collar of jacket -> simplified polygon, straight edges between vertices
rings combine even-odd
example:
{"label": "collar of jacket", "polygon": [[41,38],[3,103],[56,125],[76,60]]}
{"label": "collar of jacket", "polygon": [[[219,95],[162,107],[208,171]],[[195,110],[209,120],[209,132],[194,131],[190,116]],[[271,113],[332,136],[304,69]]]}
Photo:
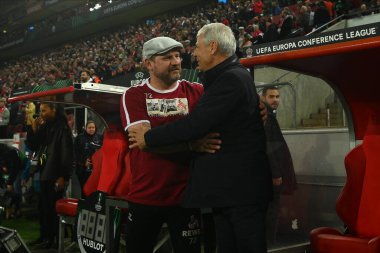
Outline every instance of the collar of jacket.
{"label": "collar of jacket", "polygon": [[204,72],[201,72],[199,75],[205,90],[214,82],[217,77],[218,76],[225,71],[225,69],[234,65],[238,65],[240,64],[238,59],[235,54],[217,65],[210,69]]}

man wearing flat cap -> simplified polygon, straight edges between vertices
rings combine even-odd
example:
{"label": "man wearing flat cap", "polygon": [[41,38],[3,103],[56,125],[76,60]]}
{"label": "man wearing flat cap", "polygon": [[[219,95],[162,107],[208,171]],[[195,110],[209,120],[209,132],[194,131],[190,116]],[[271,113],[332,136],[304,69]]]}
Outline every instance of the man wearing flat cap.
{"label": "man wearing flat cap", "polygon": [[[200,253],[200,211],[196,208],[183,208],[179,206],[188,178],[189,172],[188,168],[190,156],[189,145],[185,143],[158,150],[143,151],[135,149],[129,151],[131,164],[132,181],[130,185],[130,191],[127,198],[129,203],[126,237],[126,243],[127,253],[152,253],[159,232],[163,223],[167,223],[171,239],[174,253]],[[144,43],[142,55],[144,63],[151,77],[130,88],[122,95],[120,107],[122,124],[127,133],[130,127],[142,123],[151,127],[162,125],[182,118],[192,110],[203,93],[203,86],[197,83],[192,83],[185,80],[180,80],[181,64],[180,50],[184,48],[181,43],[168,37],[157,37]],[[219,140],[205,138],[204,142],[216,149]],[[191,145],[195,148],[200,151],[201,146]]]}
{"label": "man wearing flat cap", "polygon": [[7,127],[9,123],[10,113],[6,106],[5,107],[6,101],[6,99],[1,97],[0,98],[0,139],[4,139],[7,138],[6,131],[7,133]]}

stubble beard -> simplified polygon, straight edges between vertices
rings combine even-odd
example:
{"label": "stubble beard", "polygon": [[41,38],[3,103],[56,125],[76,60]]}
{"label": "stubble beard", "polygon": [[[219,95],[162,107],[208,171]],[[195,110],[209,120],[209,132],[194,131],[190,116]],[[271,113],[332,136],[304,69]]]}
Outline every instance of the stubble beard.
{"label": "stubble beard", "polygon": [[[163,73],[159,75],[158,74],[158,78],[162,80],[163,82],[169,86],[173,84],[174,82],[178,81],[180,77],[180,73],[181,69],[172,69],[167,72],[168,73]],[[175,74],[171,72],[175,70],[177,70],[180,72],[177,74]]]}

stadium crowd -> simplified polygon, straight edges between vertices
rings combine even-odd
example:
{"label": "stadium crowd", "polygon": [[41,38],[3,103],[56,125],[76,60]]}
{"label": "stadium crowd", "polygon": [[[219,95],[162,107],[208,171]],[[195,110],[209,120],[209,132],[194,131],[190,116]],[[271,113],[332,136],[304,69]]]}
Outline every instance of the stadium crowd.
{"label": "stadium crowd", "polygon": [[238,44],[238,56],[243,56],[246,49],[254,44],[288,38],[294,36],[302,35],[327,22],[336,16],[354,9],[366,8],[366,4],[372,7],[377,5],[376,0],[369,0],[365,3],[360,0],[355,0],[349,3],[342,0],[333,3],[329,0],[314,2],[308,0],[296,2],[292,0],[269,1],[255,0],[235,0],[225,4],[218,4],[213,1],[206,6],[197,8],[190,14],[179,15],[166,18],[148,19],[144,24],[127,26],[115,31],[96,35],[49,50],[42,53],[26,55],[3,63],[0,69],[0,97],[7,97],[14,90],[20,88],[32,88],[38,85],[45,84],[49,85],[60,79],[68,79],[76,82],[80,82],[80,75],[83,69],[87,69],[104,83],[108,79],[118,75],[124,75],[141,68],[141,50],[143,42],[157,36],[168,36],[182,42],[186,46],[183,55],[183,68],[194,68],[196,63],[192,54],[195,44],[196,32],[205,24],[213,22],[220,22],[231,27],[235,33]]}

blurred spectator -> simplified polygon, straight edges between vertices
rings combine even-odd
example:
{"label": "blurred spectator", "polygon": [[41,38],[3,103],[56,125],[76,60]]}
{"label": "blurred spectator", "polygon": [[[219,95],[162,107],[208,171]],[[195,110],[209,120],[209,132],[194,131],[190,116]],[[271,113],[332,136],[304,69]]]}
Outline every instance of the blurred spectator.
{"label": "blurred spectator", "polygon": [[266,32],[264,34],[264,39],[263,39],[265,43],[270,42],[276,41],[278,38],[278,29],[276,25],[277,24],[275,24],[269,20],[267,26],[268,27]]}
{"label": "blurred spectator", "polygon": [[281,13],[281,7],[280,9],[279,5],[277,1],[272,1],[271,3],[272,7],[271,10],[271,14],[274,16],[280,15]]}
{"label": "blurred spectator", "polygon": [[260,16],[263,12],[263,2],[260,0],[253,0],[252,6],[252,10],[255,16]]}
{"label": "blurred spectator", "polygon": [[183,42],[184,47],[181,51],[181,55],[182,59],[181,65],[182,69],[191,69],[192,67],[192,48],[190,44],[190,40],[187,40]]}
{"label": "blurred spectator", "polygon": [[6,187],[7,192],[6,196],[8,196],[10,201],[9,201],[6,214],[7,218],[14,216],[19,216],[20,214],[21,193],[20,180],[18,180],[18,185],[16,185],[16,180],[21,178],[20,177],[26,162],[26,157],[18,149],[14,148],[0,142],[0,179],[2,187]]}
{"label": "blurred spectator", "polygon": [[93,81],[92,77],[91,79],[91,74],[89,70],[87,69],[83,69],[81,72],[80,79],[81,83],[92,83]]}
{"label": "blurred spectator", "polygon": [[310,14],[307,10],[307,7],[303,5],[304,6],[301,6],[298,18],[298,26],[304,30],[304,34],[306,34],[310,32],[311,31],[311,27],[309,26],[310,20]]}
{"label": "blurred spectator", "polygon": [[322,26],[331,20],[330,15],[330,14],[328,10],[327,10],[323,1],[319,1],[317,4],[317,8],[314,15],[314,27],[317,28]]}
{"label": "blurred spectator", "polygon": [[325,6],[325,7],[328,11],[330,16],[330,19],[334,18],[333,3],[329,0],[324,0],[323,2]]}
{"label": "blurred spectator", "polygon": [[346,5],[344,0],[338,0],[335,4],[334,8],[337,16],[339,17],[340,16],[346,13]]}
{"label": "blurred spectator", "polygon": [[97,128],[94,121],[90,120],[86,122],[85,130],[83,133],[79,134],[75,141],[75,145],[74,145],[76,157],[76,173],[78,177],[80,183],[81,189],[82,189],[88,178],[91,174],[92,170],[92,163],[91,158],[95,151],[99,149],[102,145],[103,141],[103,136],[97,133]]}
{"label": "blurred spectator", "polygon": [[33,102],[33,101],[28,100],[27,102],[26,100],[25,111],[25,130],[26,132],[32,129],[31,128],[31,127],[33,119],[33,115],[37,114],[36,113],[36,108],[34,103]]}
{"label": "blurred spectator", "polygon": [[13,134],[23,132],[25,120],[25,106],[24,102],[20,101],[18,101],[10,104],[10,118],[8,127],[7,132],[8,138],[13,138]]}
{"label": "blurred spectator", "polygon": [[[295,3],[295,0],[281,0],[270,2],[264,5],[262,0],[242,0],[228,1],[227,5],[218,4],[213,0],[207,0],[205,5],[199,6],[191,12],[187,9],[180,15],[159,19],[152,18],[141,24],[125,26],[117,30],[109,31],[64,44],[60,48],[55,48],[31,55],[26,55],[2,64],[0,71],[0,96],[5,96],[18,87],[33,88],[39,84],[52,85],[58,80],[67,79],[80,83],[82,70],[86,69],[90,70],[90,76],[94,82],[107,83],[108,79],[133,72],[140,69],[142,60],[141,55],[143,41],[158,36],[170,36],[179,41],[190,41],[189,50],[186,50],[187,56],[183,56],[185,68],[189,67],[189,52],[195,44],[196,33],[202,26],[211,22],[220,22],[231,27],[234,32],[240,31],[237,37],[239,48],[244,40],[244,33],[252,34],[253,30],[248,27],[259,22],[260,31],[264,34],[264,42],[273,41],[277,39],[274,29],[276,25],[282,29],[280,38],[287,38],[294,26],[294,21],[288,20],[284,27],[283,23],[287,16],[298,17],[298,13],[292,13],[288,5]],[[35,24],[35,30],[46,29],[51,33],[54,26],[58,28],[57,23],[68,19],[76,15],[82,15],[88,12],[88,7],[84,5],[61,13],[57,16],[42,19],[41,23]],[[304,2],[308,12],[300,11],[309,14],[309,26],[306,30],[314,27],[314,4],[308,0]],[[316,25],[319,26],[330,20],[330,13],[325,17],[323,11],[318,10],[316,17]],[[346,0],[338,0],[335,7],[337,14],[348,12],[349,6],[345,6]],[[192,69],[196,65],[194,59],[190,56]],[[376,7],[376,0],[372,0],[369,4]],[[307,20],[307,14],[303,14],[302,22]],[[28,31],[27,36],[35,35],[33,31]],[[321,1],[325,10],[325,3]],[[4,40],[2,35],[0,43]],[[285,8],[280,11],[280,6]],[[5,36],[11,36],[10,32]],[[105,1],[105,5],[110,3]]]}
{"label": "blurred spectator", "polygon": [[252,37],[249,33],[245,33],[244,35],[244,39],[241,45],[240,50],[243,54],[244,55],[248,54],[247,53],[246,50],[252,47],[252,40],[251,42]]}
{"label": "blurred spectator", "polygon": [[7,130],[9,122],[10,117],[10,113],[6,106],[6,99],[4,98],[0,98],[0,139],[6,139],[7,137]]}
{"label": "blurred spectator", "polygon": [[101,83],[102,80],[97,76],[95,71],[92,67],[89,72],[90,72],[90,76],[94,83]]}
{"label": "blurred spectator", "polygon": [[258,44],[263,42],[263,38],[264,34],[260,29],[258,25],[253,25],[253,30],[254,28],[252,35],[253,36],[251,40],[253,43],[254,44]]}
{"label": "blurred spectator", "polygon": [[283,11],[282,15],[284,18],[280,31],[278,39],[285,39],[289,38],[290,35],[294,26],[293,16],[292,16],[290,11]]}

